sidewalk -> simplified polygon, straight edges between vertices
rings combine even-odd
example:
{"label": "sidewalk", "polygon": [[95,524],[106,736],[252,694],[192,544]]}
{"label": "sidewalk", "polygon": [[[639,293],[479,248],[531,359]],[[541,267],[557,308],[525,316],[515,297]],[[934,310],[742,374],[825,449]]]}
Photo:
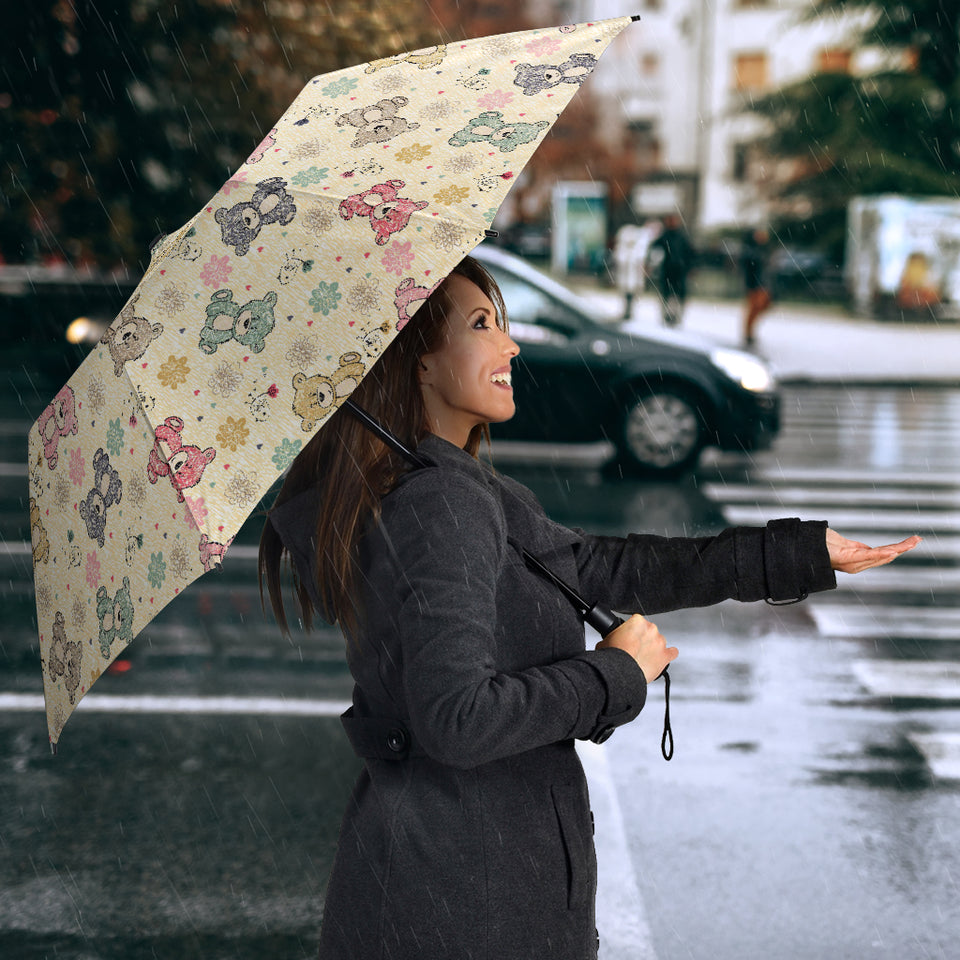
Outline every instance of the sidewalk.
{"label": "sidewalk", "polygon": [[[843,382],[885,384],[960,385],[960,324],[880,322],[853,316],[838,308],[815,304],[775,303],[759,322],[753,352],[770,362],[782,382]],[[681,329],[720,345],[740,347],[743,307],[740,301],[688,300]],[[617,291],[575,278],[566,284],[593,306],[595,319],[606,323],[622,316],[623,298]],[[659,302],[654,294],[646,294],[634,300],[631,322],[627,330],[639,332],[662,329]]]}

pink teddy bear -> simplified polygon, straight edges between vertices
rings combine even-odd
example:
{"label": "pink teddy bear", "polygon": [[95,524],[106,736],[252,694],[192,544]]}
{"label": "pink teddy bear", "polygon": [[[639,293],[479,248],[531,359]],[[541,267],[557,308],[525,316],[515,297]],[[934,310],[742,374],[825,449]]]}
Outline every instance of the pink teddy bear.
{"label": "pink teddy bear", "polygon": [[169,476],[172,484],[177,493],[178,501],[184,503],[182,490],[198,484],[206,467],[215,458],[216,452],[213,446],[201,451],[199,447],[183,444],[180,434],[184,425],[183,420],[177,417],[167,417],[165,422],[155,429],[155,443],[148,460],[148,474],[150,482],[155,484],[159,476]]}
{"label": "pink teddy bear", "polygon": [[57,394],[41,415],[38,422],[38,429],[44,445],[44,456],[50,469],[55,469],[58,461],[58,444],[61,437],[78,434],[78,422],[75,411],[75,399],[73,390],[66,384]]}
{"label": "pink teddy bear", "polygon": [[407,226],[413,213],[420,211],[428,206],[427,201],[416,201],[399,196],[399,190],[405,186],[405,180],[390,180],[382,184],[378,184],[363,192],[350,196],[341,202],[339,209],[340,216],[345,220],[351,219],[354,214],[368,218],[376,235],[376,243],[381,246],[386,244],[389,237]]}
{"label": "pink teddy bear", "polygon": [[397,331],[402,330],[415,311],[410,309],[412,305],[425,300],[439,287],[440,280],[429,288],[422,286],[416,285],[414,278],[408,277],[401,281],[395,292],[395,304],[398,314]]}
{"label": "pink teddy bear", "polygon": [[232,537],[224,544],[218,543],[210,540],[206,533],[203,533],[199,542],[199,556],[205,572],[208,572],[216,567],[220,567],[227,550],[233,542],[234,538]]}

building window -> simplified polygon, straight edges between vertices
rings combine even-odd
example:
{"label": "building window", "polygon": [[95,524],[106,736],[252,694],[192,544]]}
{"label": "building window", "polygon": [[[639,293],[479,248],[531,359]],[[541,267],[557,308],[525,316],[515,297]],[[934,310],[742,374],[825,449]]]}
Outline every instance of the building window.
{"label": "building window", "polygon": [[732,150],[731,179],[737,183],[742,183],[746,181],[749,167],[750,157],[750,150],[748,144],[744,143],[733,143]]}
{"label": "building window", "polygon": [[644,9],[649,10],[659,10],[661,7],[661,0],[645,0],[644,5]]}
{"label": "building window", "polygon": [[766,53],[760,52],[758,53],[746,53],[736,55],[734,62],[734,88],[740,92],[758,92],[766,90],[768,86],[768,58]]}
{"label": "building window", "polygon": [[642,54],[641,59],[641,71],[643,76],[648,77],[654,77],[659,73],[660,67],[660,58],[659,54],[647,52]]}
{"label": "building window", "polygon": [[851,69],[852,51],[848,48],[822,48],[819,52],[817,58],[817,71],[821,73],[844,73],[849,74]]}

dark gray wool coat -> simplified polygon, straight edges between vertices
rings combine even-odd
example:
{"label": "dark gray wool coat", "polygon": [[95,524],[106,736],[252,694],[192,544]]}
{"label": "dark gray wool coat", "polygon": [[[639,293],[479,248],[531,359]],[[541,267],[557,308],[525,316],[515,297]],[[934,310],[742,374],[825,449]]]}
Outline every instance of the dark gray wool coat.
{"label": "dark gray wool coat", "polygon": [[[439,437],[429,436],[418,449],[437,466],[410,472],[382,502],[382,520],[362,542],[360,596],[364,624],[347,654],[354,681],[353,717],[384,718],[383,723],[346,720],[345,725],[365,763],[344,816],[321,926],[320,960],[591,960],[597,956],[595,925],[596,864],[586,781],[574,747],[575,738],[601,738],[604,729],[629,722],[641,711],[647,693],[644,675],[630,655],[617,649],[586,650],[583,622],[557,588],[529,571],[507,540],[508,533],[593,602],[602,600],[617,611],[650,614],[734,598],[788,600],[836,585],[825,545],[825,523],[782,519],[762,528],[734,528],[708,538],[602,537],[564,528],[548,519],[532,493]],[[308,492],[274,512],[271,518],[306,582],[310,576],[316,497]]]}

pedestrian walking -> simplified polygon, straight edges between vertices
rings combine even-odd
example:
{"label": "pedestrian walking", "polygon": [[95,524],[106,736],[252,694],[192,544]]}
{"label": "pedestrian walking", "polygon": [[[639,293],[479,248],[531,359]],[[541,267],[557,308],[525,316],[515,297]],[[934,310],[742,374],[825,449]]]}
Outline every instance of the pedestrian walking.
{"label": "pedestrian walking", "polygon": [[687,295],[687,279],[695,258],[695,251],[678,214],[671,214],[664,218],[662,231],[651,245],[651,255],[656,251],[660,257],[657,271],[663,321],[667,327],[676,327],[681,321]]}
{"label": "pedestrian walking", "polygon": [[[289,554],[303,623],[322,617],[342,626],[355,693],[343,725],[363,765],[345,813],[324,903],[320,940],[321,960],[448,960],[472,956],[565,960],[596,958],[596,867],[587,785],[573,742],[578,738],[600,742],[641,712],[648,688],[678,654],[646,616],[727,599],[789,601],[835,586],[835,569],[859,569],[890,561],[913,543],[874,549],[843,539],[822,522],[787,519],[701,538],[595,536],[551,522],[531,491],[481,462],[477,455],[489,425],[514,415],[510,365],[518,353],[497,285],[481,265],[468,257],[433,292],[354,391],[352,398],[430,465],[413,468],[341,406],[294,460],[263,530],[259,568],[278,621],[286,628],[280,576],[281,558]],[[580,617],[555,586],[526,567],[517,545],[535,553],[582,594],[635,614],[589,651]]]}
{"label": "pedestrian walking", "polygon": [[632,313],[634,300],[638,292],[642,292],[645,284],[644,266],[649,245],[652,239],[650,230],[646,225],[626,224],[617,231],[614,244],[613,255],[616,283],[624,299],[624,320],[630,320]]}
{"label": "pedestrian walking", "polygon": [[771,284],[768,277],[769,245],[769,232],[763,228],[758,228],[751,231],[746,235],[741,255],[741,260],[746,296],[743,335],[744,346],[751,347],[755,344],[755,329],[761,315],[768,309],[772,302]]}

